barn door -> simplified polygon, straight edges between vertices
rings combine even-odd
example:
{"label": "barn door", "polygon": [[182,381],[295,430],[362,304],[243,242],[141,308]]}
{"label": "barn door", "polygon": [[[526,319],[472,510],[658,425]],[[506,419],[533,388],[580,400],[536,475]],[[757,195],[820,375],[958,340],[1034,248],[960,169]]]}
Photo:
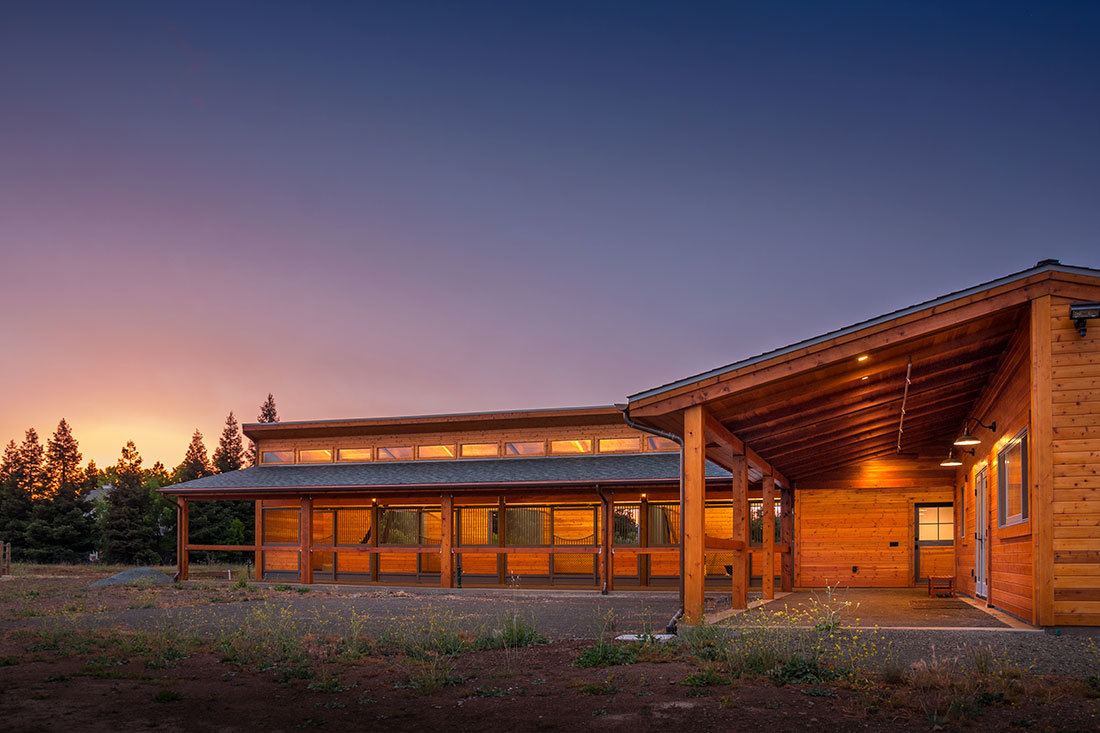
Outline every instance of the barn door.
{"label": "barn door", "polygon": [[988,593],[987,570],[987,555],[988,551],[987,542],[988,518],[987,508],[988,484],[987,469],[983,468],[976,476],[975,483],[975,590],[977,597],[987,598]]}

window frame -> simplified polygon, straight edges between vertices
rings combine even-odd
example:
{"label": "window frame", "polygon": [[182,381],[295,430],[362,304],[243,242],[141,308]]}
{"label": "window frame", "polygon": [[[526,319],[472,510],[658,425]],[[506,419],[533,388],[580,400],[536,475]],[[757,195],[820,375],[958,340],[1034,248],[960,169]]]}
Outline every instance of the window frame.
{"label": "window frame", "polygon": [[[417,451],[415,446],[411,445],[383,445],[374,448],[375,462],[404,462],[417,460]],[[411,452],[409,458],[389,457],[381,457],[382,450],[389,452],[396,450],[407,450]]]}
{"label": "window frame", "polygon": [[[334,449],[330,447],[328,448],[299,448],[296,453],[296,461],[294,462],[305,464],[321,464],[334,462],[336,453]],[[328,452],[329,455],[327,459],[321,460],[305,460],[301,457],[303,453],[307,453],[312,451],[323,451]]]}
{"label": "window frame", "polygon": [[[297,458],[296,451],[292,448],[287,449],[262,449],[260,452],[260,461],[261,465],[291,465],[297,463]],[[269,454],[280,454],[290,454],[290,460],[286,461],[270,461],[265,458]]]}
{"label": "window frame", "polygon": [[[1006,528],[1025,524],[1030,520],[1029,502],[1030,498],[1029,485],[1029,463],[1028,458],[1029,438],[1026,426],[997,451],[997,502],[998,528]],[[1018,447],[1020,457],[1020,514],[1007,515],[1008,495],[1008,487],[1005,455]]]}
{"label": "window frame", "polygon": [[[372,462],[374,458],[374,451],[373,447],[342,447],[336,449],[335,462],[340,463],[363,463]],[[342,458],[343,451],[366,451],[367,458]]]}
{"label": "window frame", "polygon": [[[595,443],[595,448],[598,453],[603,454],[633,454],[643,452],[644,446],[644,442],[641,436],[610,436],[598,438]],[[604,443],[611,442],[624,442],[627,441],[634,441],[634,447],[604,449]]]}

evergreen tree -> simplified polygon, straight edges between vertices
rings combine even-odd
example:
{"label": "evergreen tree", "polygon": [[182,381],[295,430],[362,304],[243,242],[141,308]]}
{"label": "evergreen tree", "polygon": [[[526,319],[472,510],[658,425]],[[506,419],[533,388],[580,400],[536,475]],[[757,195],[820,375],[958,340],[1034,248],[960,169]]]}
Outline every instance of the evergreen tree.
{"label": "evergreen tree", "polygon": [[77,562],[86,559],[93,546],[93,527],[88,506],[83,494],[86,487],[87,473],[80,468],[81,455],[76,441],[67,422],[63,418],[47,445],[44,472],[46,482],[45,491],[32,501],[32,514],[22,536],[26,559],[37,562]]}
{"label": "evergreen tree", "polygon": [[243,465],[243,443],[239,425],[233,413],[229,412],[225,422],[225,426],[213,455],[214,469],[218,474],[241,469]]}
{"label": "evergreen tree", "polygon": [[103,555],[108,562],[132,564],[154,564],[161,561],[160,547],[161,533],[156,521],[156,508],[151,491],[146,484],[146,473],[142,468],[142,459],[134,443],[130,440],[122,449],[120,457],[111,471],[112,489],[107,497],[102,529]]}
{"label": "evergreen tree", "polygon": [[[266,400],[261,406],[260,412],[257,418],[258,423],[275,423],[279,421],[274,399],[273,394],[269,393]],[[255,443],[250,441],[250,447],[249,452],[251,465],[255,466],[259,464],[259,459]]]}
{"label": "evergreen tree", "polygon": [[174,483],[180,483],[194,480],[213,474],[213,469],[210,463],[204,443],[202,433],[196,429],[183,459],[173,472],[172,477]]}
{"label": "evergreen tree", "polygon": [[32,499],[42,497],[47,492],[47,478],[45,468],[45,452],[39,440],[37,433],[32,427],[26,431],[24,440],[18,449],[16,467],[14,474],[17,488]]}
{"label": "evergreen tree", "polygon": [[0,460],[0,541],[13,543],[13,554],[20,555],[23,549],[19,547],[31,510],[31,497],[23,490],[20,476],[22,472],[20,450],[14,441],[9,441]]}

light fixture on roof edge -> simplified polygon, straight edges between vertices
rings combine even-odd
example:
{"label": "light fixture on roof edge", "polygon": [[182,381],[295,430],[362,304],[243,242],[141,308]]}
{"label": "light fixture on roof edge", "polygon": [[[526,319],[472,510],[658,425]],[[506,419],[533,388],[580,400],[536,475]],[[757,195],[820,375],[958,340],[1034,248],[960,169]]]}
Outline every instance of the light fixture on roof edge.
{"label": "light fixture on roof edge", "polygon": [[971,446],[980,444],[982,441],[971,433],[969,426],[971,422],[981,427],[996,432],[996,422],[994,421],[987,425],[976,418],[972,417],[968,417],[964,422],[964,429],[963,434],[956,439],[953,443],[954,446]]}
{"label": "light fixture on roof edge", "polygon": [[1070,305],[1070,317],[1073,321],[1074,326],[1077,330],[1080,337],[1085,337],[1087,332],[1087,321],[1100,318],[1100,302],[1092,302],[1090,303],[1075,303]]}

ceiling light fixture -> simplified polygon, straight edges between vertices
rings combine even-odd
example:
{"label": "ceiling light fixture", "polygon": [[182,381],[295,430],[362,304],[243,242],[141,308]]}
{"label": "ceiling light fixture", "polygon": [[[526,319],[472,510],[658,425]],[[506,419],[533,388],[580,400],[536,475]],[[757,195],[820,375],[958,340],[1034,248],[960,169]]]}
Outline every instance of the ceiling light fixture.
{"label": "ceiling light fixture", "polygon": [[863,362],[869,359],[869,355],[862,355],[857,358],[858,363],[859,362]]}
{"label": "ceiling light fixture", "polygon": [[[955,456],[955,449],[950,449],[946,459],[939,464],[944,467],[958,467],[963,465],[961,460]],[[968,453],[971,455],[975,455],[975,451],[971,449],[964,451],[959,451],[962,452]]]}

